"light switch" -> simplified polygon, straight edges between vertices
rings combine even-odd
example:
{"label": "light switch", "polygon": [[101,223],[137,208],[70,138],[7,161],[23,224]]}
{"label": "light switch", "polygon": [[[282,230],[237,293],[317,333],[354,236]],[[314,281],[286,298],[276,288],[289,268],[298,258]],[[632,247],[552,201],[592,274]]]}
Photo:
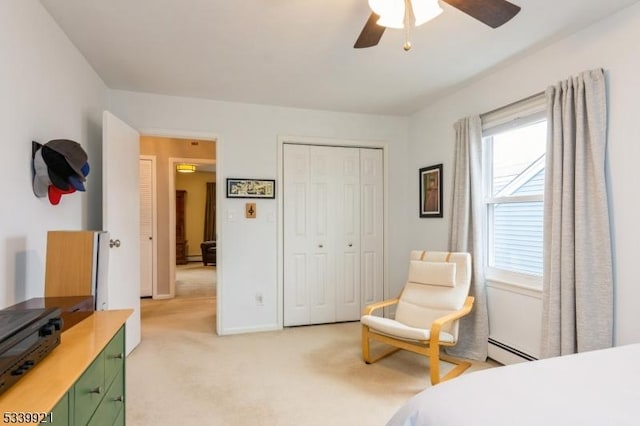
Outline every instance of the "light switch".
{"label": "light switch", "polygon": [[235,222],[235,210],[231,209],[228,209],[226,212],[227,221],[230,222]]}
{"label": "light switch", "polygon": [[246,203],[245,206],[245,217],[251,219],[256,218],[257,211],[256,210],[256,203]]}

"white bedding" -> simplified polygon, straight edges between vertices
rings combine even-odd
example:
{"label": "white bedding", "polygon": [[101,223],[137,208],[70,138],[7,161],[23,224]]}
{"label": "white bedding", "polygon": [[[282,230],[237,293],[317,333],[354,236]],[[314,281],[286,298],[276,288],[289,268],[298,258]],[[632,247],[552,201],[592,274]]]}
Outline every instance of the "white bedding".
{"label": "white bedding", "polygon": [[586,425],[591,426],[640,426],[640,343],[619,347],[495,368],[470,373],[426,389],[411,399],[397,411],[386,425],[390,426],[527,426],[531,425],[556,426]]}

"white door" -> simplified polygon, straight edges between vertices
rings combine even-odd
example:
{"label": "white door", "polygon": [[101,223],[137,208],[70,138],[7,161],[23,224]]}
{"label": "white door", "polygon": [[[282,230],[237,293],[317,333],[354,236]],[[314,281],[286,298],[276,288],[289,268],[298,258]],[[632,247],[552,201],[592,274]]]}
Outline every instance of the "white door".
{"label": "white door", "polygon": [[284,326],[358,320],[364,303],[382,300],[384,279],[383,260],[383,197],[382,150],[341,147],[313,146],[284,144],[283,155],[284,285]]}
{"label": "white door", "polygon": [[307,268],[308,273],[307,278],[309,298],[309,317],[306,323],[311,324],[335,322],[335,255],[336,245],[335,236],[336,230],[333,224],[336,205],[335,196],[337,181],[336,173],[337,169],[332,147],[307,147],[309,151],[309,191],[307,209],[304,215],[308,219],[309,232],[307,236],[306,244],[310,262]]}
{"label": "white door", "polygon": [[127,354],[140,343],[140,264],[139,239],[140,231],[139,214],[139,133],[106,110],[103,117],[103,228],[109,232],[112,245],[109,254],[107,309],[135,309],[127,322],[126,331]]}
{"label": "white door", "polygon": [[155,232],[154,219],[154,196],[155,192],[153,175],[154,169],[153,158],[142,158],[139,161],[140,195],[140,297],[148,297],[153,295],[153,273],[154,267],[153,256],[154,236]]}
{"label": "white door", "polygon": [[383,153],[382,149],[360,149],[361,213],[361,265],[361,285],[362,307],[375,302],[383,300],[384,278],[384,233],[384,186]]}
{"label": "white door", "polygon": [[284,145],[284,162],[286,166],[284,172],[284,204],[283,219],[285,224],[284,229],[284,271],[284,325],[289,326],[306,324],[310,321],[308,271],[311,261],[311,256],[309,252],[310,226],[307,217],[309,213],[310,194],[309,171],[309,150],[307,146],[297,145]]}
{"label": "white door", "polygon": [[331,147],[329,152],[335,163],[334,179],[335,181],[332,193],[333,212],[332,225],[335,230],[335,247],[334,251],[336,264],[335,288],[336,294],[336,312],[335,321],[348,321],[359,320],[361,315],[360,239],[361,215],[360,166],[360,149],[354,148]]}

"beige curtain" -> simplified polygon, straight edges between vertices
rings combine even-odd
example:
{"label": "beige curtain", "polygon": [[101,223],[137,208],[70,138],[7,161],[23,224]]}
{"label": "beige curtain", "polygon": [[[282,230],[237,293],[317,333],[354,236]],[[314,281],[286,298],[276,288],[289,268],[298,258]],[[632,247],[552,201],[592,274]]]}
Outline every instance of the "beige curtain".
{"label": "beige curtain", "polygon": [[474,307],[470,315],[463,318],[460,323],[460,339],[456,346],[446,351],[454,355],[479,360],[486,360],[487,356],[489,329],[488,325],[487,302],[484,272],[484,252],[482,232],[482,177],[481,170],[482,148],[482,129],[480,117],[475,116],[459,120],[454,126],[456,135],[454,163],[453,198],[450,216],[451,220],[449,236],[449,251],[469,252],[472,257],[472,278],[470,294],[475,297]]}
{"label": "beige curtain", "polygon": [[216,189],[215,182],[206,182],[206,194],[204,226],[204,230],[203,241],[216,241]]}
{"label": "beige curtain", "polygon": [[542,344],[541,356],[549,357],[609,347],[613,344],[613,278],[605,160],[607,132],[607,108],[605,76],[601,69],[581,73],[547,89],[548,117],[548,142],[545,174],[543,309]]}

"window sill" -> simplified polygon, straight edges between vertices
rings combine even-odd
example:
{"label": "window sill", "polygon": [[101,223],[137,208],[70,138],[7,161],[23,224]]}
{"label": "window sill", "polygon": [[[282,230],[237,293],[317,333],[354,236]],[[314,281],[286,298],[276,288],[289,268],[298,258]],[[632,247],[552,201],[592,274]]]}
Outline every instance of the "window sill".
{"label": "window sill", "polygon": [[539,299],[543,298],[542,297],[542,288],[538,286],[523,284],[500,279],[495,277],[491,277],[486,279],[486,283],[487,287],[507,291],[532,297]]}

